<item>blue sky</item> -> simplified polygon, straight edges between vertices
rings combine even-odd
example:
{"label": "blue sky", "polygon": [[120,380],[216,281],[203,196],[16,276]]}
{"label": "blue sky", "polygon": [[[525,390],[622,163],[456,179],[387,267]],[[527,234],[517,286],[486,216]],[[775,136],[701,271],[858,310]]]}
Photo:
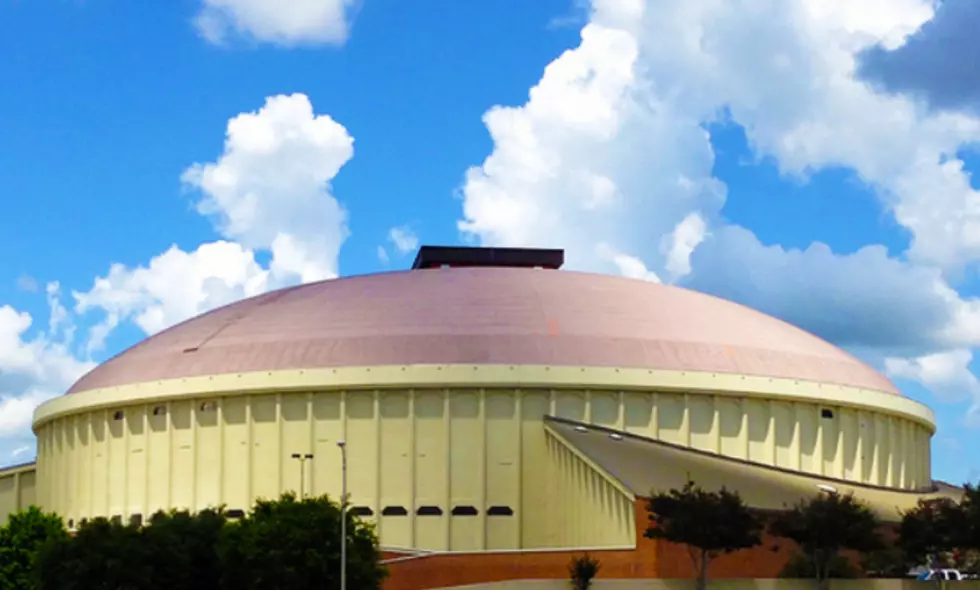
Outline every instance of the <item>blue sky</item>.
{"label": "blue sky", "polygon": [[186,0],[150,4],[100,0],[44,0],[0,3],[0,138],[0,205],[0,383],[0,464],[31,458],[30,411],[40,401],[61,393],[80,372],[167,325],[234,299],[295,282],[406,267],[417,243],[563,246],[571,267],[685,285],[752,305],[829,338],[890,375],[907,395],[931,405],[941,426],[934,442],[935,477],[958,482],[980,478],[980,460],[964,453],[980,435],[980,383],[974,373],[980,326],[976,262],[980,256],[980,194],[970,172],[980,167],[980,87],[973,72],[941,74],[947,56],[977,54],[975,36],[955,33],[980,16],[965,0],[899,0],[880,11],[842,1],[768,0],[761,11],[672,0],[500,1],[489,7],[462,2],[371,0],[297,0],[285,8],[273,0]]}

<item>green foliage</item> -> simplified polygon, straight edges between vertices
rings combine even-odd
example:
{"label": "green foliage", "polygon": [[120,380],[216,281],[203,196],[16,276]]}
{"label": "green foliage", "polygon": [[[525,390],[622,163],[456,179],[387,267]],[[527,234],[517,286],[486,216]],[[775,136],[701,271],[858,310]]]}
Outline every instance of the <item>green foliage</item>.
{"label": "green foliage", "polygon": [[32,573],[34,569],[37,552],[47,541],[67,538],[68,534],[60,517],[53,514],[46,514],[34,505],[25,510],[10,515],[7,525],[0,527],[0,587],[4,590],[31,590],[33,586]]}
{"label": "green foliage", "polygon": [[934,557],[951,552],[963,541],[964,520],[961,506],[947,498],[920,500],[915,508],[904,513],[900,524],[898,545],[911,565],[922,565],[930,562]]}
{"label": "green foliage", "polygon": [[[259,501],[250,515],[237,522],[229,522],[221,509],[207,510],[194,514],[182,511],[155,514],[144,527],[125,526],[101,518],[83,524],[74,537],[65,536],[45,543],[37,555],[34,590],[278,590],[329,589],[339,587],[340,555],[340,507],[325,497],[299,500],[294,495],[285,495],[277,501]],[[377,590],[385,576],[373,528],[348,514],[348,587],[363,590]]]}
{"label": "green foliage", "polygon": [[171,590],[219,589],[222,578],[222,565],[219,559],[219,545],[227,520],[221,509],[209,509],[196,514],[183,511],[159,512],[152,516],[148,526],[141,531],[147,567],[156,587]]}
{"label": "green foliage", "polygon": [[850,494],[823,493],[811,499],[802,501],[791,509],[776,516],[770,526],[770,531],[775,535],[793,540],[813,566],[814,579],[822,583],[829,579],[831,566],[838,557],[842,549],[850,549],[862,552],[870,552],[884,547],[878,532],[879,522],[870,509],[853,498]]}
{"label": "green foliage", "polygon": [[644,533],[647,538],[664,540],[688,546],[701,589],[706,586],[707,574],[710,561],[719,555],[760,545],[762,524],[744,503],[738,493],[723,488],[716,492],[707,492],[690,480],[681,490],[673,489],[668,492],[652,495],[647,507],[651,524]]}
{"label": "green foliage", "polygon": [[890,545],[863,555],[861,561],[861,567],[867,576],[873,578],[904,578],[916,564],[910,561],[908,557],[901,547],[897,545]]}
{"label": "green foliage", "polygon": [[[325,497],[297,500],[294,495],[288,494],[276,501],[259,501],[248,518],[226,528],[221,544],[222,556],[226,571],[225,587],[231,590],[275,590],[281,588],[300,590],[338,587],[340,566],[340,506]],[[387,573],[380,564],[377,538],[372,527],[347,513],[348,550],[347,587],[362,590],[378,589]]]}
{"label": "green foliage", "polygon": [[593,581],[597,575],[600,568],[600,564],[598,560],[587,554],[572,559],[569,565],[569,571],[572,587],[576,590],[588,590],[592,585]]}
{"label": "green foliage", "polygon": [[957,546],[964,550],[980,550],[980,487],[968,483],[964,487],[964,495],[960,505],[960,512],[962,520],[957,537]]}
{"label": "green foliage", "polygon": [[145,548],[141,540],[140,530],[133,526],[125,526],[100,517],[82,525],[74,536],[46,543],[39,552],[36,564],[36,590],[77,590],[116,589],[136,590],[153,588]]}
{"label": "green foliage", "polygon": [[[779,578],[810,579],[816,578],[815,563],[811,558],[800,552],[795,552],[780,573]],[[851,579],[859,577],[859,572],[850,561],[840,554],[835,554],[828,562],[826,571],[828,579]]]}

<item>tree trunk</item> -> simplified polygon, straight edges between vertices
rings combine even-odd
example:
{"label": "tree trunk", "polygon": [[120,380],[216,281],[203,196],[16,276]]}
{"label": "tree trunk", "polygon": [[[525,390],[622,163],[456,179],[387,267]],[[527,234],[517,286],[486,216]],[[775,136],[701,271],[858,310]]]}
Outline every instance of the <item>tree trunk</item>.
{"label": "tree trunk", "polygon": [[707,586],[708,552],[702,550],[701,555],[701,562],[697,586],[697,590],[707,590]]}
{"label": "tree trunk", "polygon": [[829,590],[829,565],[830,559],[820,550],[815,550],[813,557],[815,579],[817,590]]}

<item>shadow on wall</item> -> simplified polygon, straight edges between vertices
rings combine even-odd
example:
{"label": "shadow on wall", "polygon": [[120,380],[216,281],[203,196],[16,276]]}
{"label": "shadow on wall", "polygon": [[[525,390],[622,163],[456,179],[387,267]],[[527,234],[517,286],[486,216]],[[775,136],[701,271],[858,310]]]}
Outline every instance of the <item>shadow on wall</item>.
{"label": "shadow on wall", "polygon": [[[709,587],[713,590],[812,590],[814,586],[812,580],[742,579],[740,580],[709,580]],[[592,586],[592,590],[695,590],[696,580],[636,579],[638,580],[596,580]],[[831,581],[830,590],[916,590],[938,587],[932,582],[922,582],[908,580],[855,579]],[[461,586],[446,590],[568,590],[569,582],[565,580],[528,580]],[[980,581],[962,581],[948,584],[948,588],[959,590],[980,590]]]}

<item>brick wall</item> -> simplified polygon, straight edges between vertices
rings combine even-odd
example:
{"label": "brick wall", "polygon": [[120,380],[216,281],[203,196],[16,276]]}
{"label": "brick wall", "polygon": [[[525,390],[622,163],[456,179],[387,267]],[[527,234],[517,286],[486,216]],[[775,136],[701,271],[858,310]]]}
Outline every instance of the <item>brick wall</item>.
{"label": "brick wall", "polygon": [[[470,553],[464,554],[436,554],[393,561],[388,565],[390,576],[383,590],[421,590],[490,582],[517,580],[567,579],[569,560],[584,553],[579,551]],[[638,544],[635,549],[590,552],[601,564],[599,578],[609,579],[664,578],[682,579],[694,577],[694,568],[686,546],[643,538],[648,521],[645,500],[638,500],[635,506]],[[714,560],[709,567],[709,576],[713,578],[775,578],[795,551],[795,544],[782,538],[764,535],[762,546],[721,556]],[[388,554],[386,558],[398,556]]]}

